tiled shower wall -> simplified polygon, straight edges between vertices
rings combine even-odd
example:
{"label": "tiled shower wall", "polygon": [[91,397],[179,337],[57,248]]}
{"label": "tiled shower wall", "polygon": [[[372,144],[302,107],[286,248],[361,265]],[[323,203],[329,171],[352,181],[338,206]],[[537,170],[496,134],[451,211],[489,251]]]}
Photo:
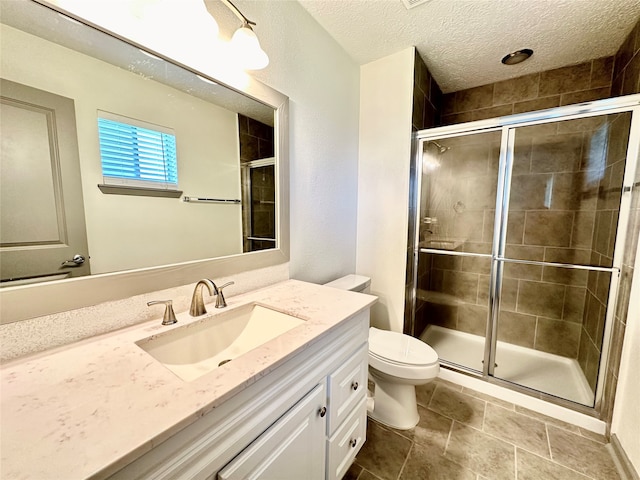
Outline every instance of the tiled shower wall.
{"label": "tiled shower wall", "polygon": [[610,97],[614,61],[614,57],[607,57],[584,63],[520,77],[456,92],[445,94],[443,100],[442,125],[445,125],[492,118],[606,98]]}
{"label": "tiled shower wall", "polygon": [[412,126],[414,131],[420,130],[433,127],[440,123],[440,112],[442,100],[442,93],[438,85],[431,75],[422,59],[416,51],[415,55],[414,68],[413,110]]}
{"label": "tiled shower wall", "polygon": [[[438,85],[431,75],[423,61],[416,51],[414,61],[413,107],[412,112],[412,130],[415,131],[433,127],[439,124],[442,99],[442,93]],[[412,298],[414,286],[413,280],[414,274],[414,263],[413,259],[414,245],[414,227],[416,213],[415,196],[410,194],[409,211],[409,223],[407,247],[407,261],[405,289],[405,320],[404,325],[405,333],[412,334],[412,327],[414,315]],[[412,158],[410,164],[410,179],[413,189],[416,183],[417,177],[415,159]]]}
{"label": "tiled shower wall", "polygon": [[[595,190],[591,189],[589,193],[596,199],[593,232],[590,250],[590,265],[609,267],[613,266],[613,255],[619,218],[620,202],[630,124],[630,113],[616,115],[610,115],[609,132],[607,140],[608,150],[605,164],[600,169],[600,178]],[[602,347],[606,309],[608,298],[608,288],[611,278],[610,273],[590,271],[588,277],[579,350],[577,358],[591,388],[595,390]]]}
{"label": "tiled shower wall", "polygon": [[[630,293],[640,229],[640,188],[638,184],[640,180],[640,168],[637,168],[634,188],[632,192],[630,219],[623,256],[621,276],[613,325],[610,355],[610,360],[606,371],[604,393],[602,400],[599,406],[601,410],[601,417],[610,428],[617,384],[623,340],[627,322],[627,317]],[[612,88],[612,97],[636,93],[640,93],[640,22],[638,22],[618,51],[615,57]]]}
{"label": "tiled shower wall", "polygon": [[258,121],[238,113],[240,155],[240,159],[242,163],[254,160],[268,158],[274,156],[274,128],[270,126]]}

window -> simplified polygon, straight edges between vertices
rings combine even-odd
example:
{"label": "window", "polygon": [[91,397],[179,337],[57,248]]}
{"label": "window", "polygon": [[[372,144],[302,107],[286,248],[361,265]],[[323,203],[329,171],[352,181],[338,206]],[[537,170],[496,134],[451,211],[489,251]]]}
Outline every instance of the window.
{"label": "window", "polygon": [[178,185],[176,145],[176,139],[172,129],[104,112],[99,111],[98,125],[102,171],[105,184],[113,186],[137,187],[158,189],[177,190]]}

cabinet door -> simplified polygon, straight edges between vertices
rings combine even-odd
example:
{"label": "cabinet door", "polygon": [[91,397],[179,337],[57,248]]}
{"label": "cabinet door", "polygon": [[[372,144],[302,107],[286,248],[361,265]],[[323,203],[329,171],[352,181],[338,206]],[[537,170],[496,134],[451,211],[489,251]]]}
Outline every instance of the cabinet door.
{"label": "cabinet door", "polygon": [[251,480],[255,479],[270,480],[294,479],[323,480],[325,476],[325,441],[326,415],[320,412],[326,402],[325,385],[321,384],[316,387],[218,473],[218,480]]}

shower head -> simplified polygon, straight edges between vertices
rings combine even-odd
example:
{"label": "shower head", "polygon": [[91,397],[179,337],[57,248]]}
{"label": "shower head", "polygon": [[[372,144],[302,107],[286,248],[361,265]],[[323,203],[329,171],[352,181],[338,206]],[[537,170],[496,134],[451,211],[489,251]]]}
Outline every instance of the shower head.
{"label": "shower head", "polygon": [[437,142],[437,141],[432,140],[427,142],[427,143],[431,143],[435,145],[437,147],[439,155],[444,153],[450,149],[450,147],[446,146],[443,145]]}

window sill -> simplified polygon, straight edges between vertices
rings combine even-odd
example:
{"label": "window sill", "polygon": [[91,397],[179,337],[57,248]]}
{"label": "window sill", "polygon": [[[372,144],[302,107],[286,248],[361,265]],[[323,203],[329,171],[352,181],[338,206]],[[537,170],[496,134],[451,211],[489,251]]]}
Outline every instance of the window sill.
{"label": "window sill", "polygon": [[182,195],[183,191],[179,190],[171,190],[146,187],[140,187],[121,185],[116,185],[98,184],[98,188],[105,194],[128,195],[157,197],[178,198]]}

